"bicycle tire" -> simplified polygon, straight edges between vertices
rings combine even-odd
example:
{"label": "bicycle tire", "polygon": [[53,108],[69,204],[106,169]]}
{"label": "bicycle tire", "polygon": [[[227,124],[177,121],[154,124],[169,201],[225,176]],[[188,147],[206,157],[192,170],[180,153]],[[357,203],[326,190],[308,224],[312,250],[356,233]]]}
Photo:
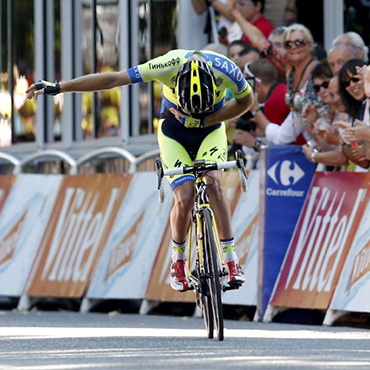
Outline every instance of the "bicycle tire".
{"label": "bicycle tire", "polygon": [[224,340],[224,334],[223,311],[221,293],[221,287],[219,273],[218,262],[216,250],[217,246],[216,245],[215,238],[212,226],[211,215],[209,208],[203,211],[204,243],[206,251],[206,263],[210,272],[209,277],[207,280],[209,288],[209,300],[212,306],[212,310],[215,328],[217,332],[218,341]]}
{"label": "bicycle tire", "polygon": [[213,339],[214,335],[214,321],[212,309],[212,305],[210,299],[210,297],[202,293],[201,298],[202,312],[208,339]]}

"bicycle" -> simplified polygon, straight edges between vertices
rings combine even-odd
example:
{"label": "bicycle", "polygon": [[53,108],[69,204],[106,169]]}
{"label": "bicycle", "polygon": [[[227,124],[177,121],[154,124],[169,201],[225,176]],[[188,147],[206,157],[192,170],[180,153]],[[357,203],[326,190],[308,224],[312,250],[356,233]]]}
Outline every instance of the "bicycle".
{"label": "bicycle", "polygon": [[[194,161],[192,166],[170,169],[163,169],[161,162],[158,158],[156,162],[159,196],[159,201],[163,203],[164,195],[163,183],[162,180],[164,176],[169,176],[192,173],[195,177],[194,187],[195,189],[195,200],[192,215],[192,226],[189,231],[188,263],[187,270],[190,283],[196,295],[196,302],[202,312],[208,337],[209,339],[213,339],[214,335],[214,329],[216,329],[218,340],[221,341],[224,339],[224,331],[223,314],[221,292],[233,289],[238,289],[242,285],[235,285],[231,286],[223,282],[228,274],[223,256],[215,220],[215,217],[208,200],[206,177],[207,173],[211,171],[237,167],[239,172],[242,190],[246,193],[247,187],[247,177],[244,166],[243,155],[239,149],[234,156],[237,160],[217,163],[205,163],[205,160],[200,160]],[[194,233],[196,249],[195,260],[192,256],[193,241],[192,237]]]}

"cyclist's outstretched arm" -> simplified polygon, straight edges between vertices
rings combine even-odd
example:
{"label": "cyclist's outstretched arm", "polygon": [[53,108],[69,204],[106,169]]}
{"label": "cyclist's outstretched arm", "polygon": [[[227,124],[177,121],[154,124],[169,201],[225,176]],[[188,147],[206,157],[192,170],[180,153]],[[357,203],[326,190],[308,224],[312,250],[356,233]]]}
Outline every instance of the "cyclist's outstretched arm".
{"label": "cyclist's outstretched arm", "polygon": [[219,110],[211,114],[205,118],[205,127],[212,126],[212,125],[232,118],[237,117],[241,115],[251,108],[252,104],[253,106],[254,98],[252,91],[251,93],[246,96],[242,98],[236,99],[232,99]]}
{"label": "cyclist's outstretched arm", "polygon": [[[129,77],[128,72],[125,70],[118,72],[112,72],[91,74],[79,77],[71,80],[63,81],[59,83],[60,89],[60,93],[71,92],[87,92],[105,90],[113,88],[118,86],[122,86],[131,84],[131,81]],[[30,99],[44,93],[44,90],[37,90],[35,84],[33,84],[26,90],[26,96]]]}

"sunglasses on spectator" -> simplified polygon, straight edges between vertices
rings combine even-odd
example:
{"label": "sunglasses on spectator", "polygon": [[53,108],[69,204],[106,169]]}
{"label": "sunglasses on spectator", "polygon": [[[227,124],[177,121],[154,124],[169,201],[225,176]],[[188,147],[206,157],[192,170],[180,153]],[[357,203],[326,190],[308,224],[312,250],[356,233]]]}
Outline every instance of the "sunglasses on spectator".
{"label": "sunglasses on spectator", "polygon": [[313,85],[313,88],[316,93],[319,93],[321,89],[322,88],[327,89],[329,85],[330,81],[331,80],[327,80],[320,84],[317,84]]}
{"label": "sunglasses on spectator", "polygon": [[351,80],[354,83],[356,83],[360,81],[360,79],[356,77],[351,77],[349,80],[343,81],[343,86],[346,88],[350,86]]}
{"label": "sunglasses on spectator", "polygon": [[303,39],[298,39],[291,41],[289,40],[284,42],[284,46],[286,49],[290,49],[294,46],[296,47],[300,47],[305,46],[308,42],[307,40]]}

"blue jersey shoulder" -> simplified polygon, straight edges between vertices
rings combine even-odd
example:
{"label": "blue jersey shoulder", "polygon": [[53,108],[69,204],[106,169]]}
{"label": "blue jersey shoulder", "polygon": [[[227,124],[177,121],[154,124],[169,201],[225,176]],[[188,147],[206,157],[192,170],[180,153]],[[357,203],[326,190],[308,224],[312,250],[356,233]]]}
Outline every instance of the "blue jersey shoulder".
{"label": "blue jersey shoulder", "polygon": [[224,75],[234,82],[238,87],[245,87],[245,80],[242,72],[238,66],[229,59],[220,55],[211,54],[207,54],[207,58],[212,62],[212,68],[217,71]]}

